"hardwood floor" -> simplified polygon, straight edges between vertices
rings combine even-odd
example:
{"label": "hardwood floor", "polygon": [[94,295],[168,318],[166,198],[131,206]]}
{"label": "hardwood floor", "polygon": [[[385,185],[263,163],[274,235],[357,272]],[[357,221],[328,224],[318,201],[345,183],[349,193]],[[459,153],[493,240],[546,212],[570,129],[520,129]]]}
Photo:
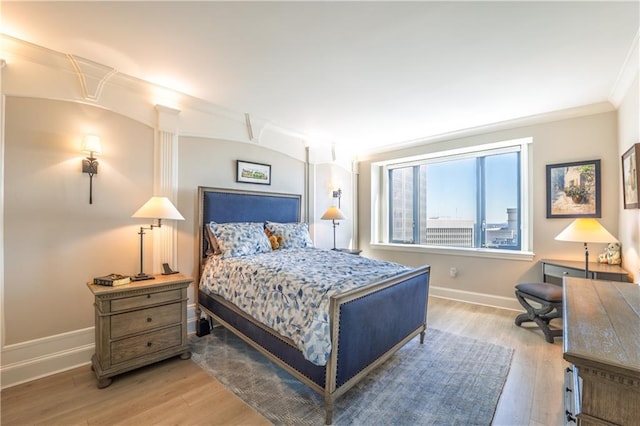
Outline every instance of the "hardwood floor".
{"label": "hardwood floor", "polygon": [[[116,377],[110,387],[97,390],[95,376],[88,365],[1,391],[0,424],[5,425],[146,425],[150,424],[195,425],[251,425],[270,424],[264,418],[190,361],[175,358]],[[567,365],[562,358],[562,345],[559,337],[554,344],[547,343],[538,329],[514,326],[516,312],[430,297],[428,315],[428,326],[459,335],[514,348],[513,362],[494,419],[494,425],[514,426],[519,425],[562,425],[563,401],[562,389],[563,370]]]}

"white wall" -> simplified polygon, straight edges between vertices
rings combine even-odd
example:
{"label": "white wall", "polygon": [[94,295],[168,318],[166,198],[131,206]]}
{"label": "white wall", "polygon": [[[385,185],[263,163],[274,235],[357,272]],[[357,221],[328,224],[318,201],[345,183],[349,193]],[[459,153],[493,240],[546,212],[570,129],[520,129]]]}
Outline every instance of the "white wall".
{"label": "white wall", "polygon": [[[640,90],[638,73],[636,73],[636,77],[634,81],[623,100],[620,106],[618,116],[618,153],[621,157],[633,144],[640,143]],[[622,258],[623,262],[622,266],[628,271],[634,275],[634,282],[640,283],[640,209],[625,209],[621,208],[619,212],[619,230],[618,235],[622,245]],[[620,188],[620,201],[622,198],[622,191]],[[621,173],[619,179],[620,183],[622,179]],[[622,201],[620,203],[622,208]]]}
{"label": "white wall", "polygon": [[[150,222],[129,217],[152,195],[167,167],[158,154],[159,130],[176,134],[178,158],[168,159],[167,164],[177,163],[176,204],[186,220],[177,222],[177,264],[172,267],[197,277],[196,197],[198,185],[303,194],[303,220],[308,216],[307,205],[326,205],[331,196],[316,202],[314,188],[309,186],[305,176],[307,157],[314,156],[314,165],[326,163],[327,149],[317,145],[310,152],[300,135],[257,119],[253,119],[255,139],[250,140],[244,116],[181,94],[163,98],[175,112],[175,126],[161,127],[156,110],[158,87],[120,74],[111,75],[109,66],[91,66],[92,76],[77,74],[67,55],[0,36],[8,64],[2,71],[2,90],[4,130],[2,209],[4,218],[1,323],[2,335],[0,382],[5,387],[87,363],[94,351],[94,317],[92,296],[85,283],[94,277],[113,272],[135,275],[139,267],[139,227]],[[88,204],[89,176],[81,172],[81,139],[87,132],[101,136],[103,153],[99,158],[99,173],[94,179],[94,204]],[[272,164],[272,183],[269,187],[235,183],[235,163],[237,159]],[[154,246],[161,233],[156,230],[145,234],[145,272],[156,271]],[[80,81],[86,77],[96,84],[83,91]],[[193,326],[193,291],[190,287],[190,321]],[[315,178],[325,180],[321,171]]]}
{"label": "white wall", "polygon": [[[617,145],[617,115],[614,111],[598,114],[531,125],[434,143],[403,150],[374,155],[360,163],[359,194],[360,248],[364,250],[363,254],[377,258],[395,261],[411,265],[430,264],[432,268],[431,282],[433,294],[492,305],[517,308],[513,293],[513,285],[521,281],[541,281],[541,268],[538,260],[543,258],[575,260],[584,260],[584,252],[581,244],[555,241],[554,237],[570,223],[572,219],[546,219],[546,165],[566,162],[601,159],[602,224],[614,234],[618,228],[619,192],[619,159]],[[533,137],[531,155],[533,203],[533,250],[535,257],[533,261],[500,259],[397,250],[392,251],[371,247],[371,162],[404,157],[449,149],[520,138]],[[603,244],[592,244],[589,251],[594,254],[599,253],[605,248]],[[449,276],[449,267],[457,267],[458,275],[454,278]]]}

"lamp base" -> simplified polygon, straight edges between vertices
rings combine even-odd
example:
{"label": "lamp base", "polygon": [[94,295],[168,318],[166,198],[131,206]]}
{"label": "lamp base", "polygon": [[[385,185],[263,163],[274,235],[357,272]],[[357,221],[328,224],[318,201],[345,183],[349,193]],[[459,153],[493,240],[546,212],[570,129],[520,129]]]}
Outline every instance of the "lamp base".
{"label": "lamp base", "polygon": [[142,273],[136,275],[131,277],[131,281],[139,281],[155,279],[155,277]]}

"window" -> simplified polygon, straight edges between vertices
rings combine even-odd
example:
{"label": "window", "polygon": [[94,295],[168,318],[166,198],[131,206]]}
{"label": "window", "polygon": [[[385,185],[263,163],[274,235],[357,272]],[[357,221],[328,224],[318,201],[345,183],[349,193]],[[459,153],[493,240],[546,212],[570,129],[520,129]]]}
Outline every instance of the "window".
{"label": "window", "polygon": [[528,157],[527,148],[532,139],[510,141],[374,165],[382,168],[382,179],[387,181],[377,188],[384,188],[382,199],[387,200],[388,226],[381,234],[389,237],[380,239],[382,243],[428,246],[443,248],[524,251],[528,250],[528,237],[522,233],[528,220],[525,208],[529,195],[525,185]]}

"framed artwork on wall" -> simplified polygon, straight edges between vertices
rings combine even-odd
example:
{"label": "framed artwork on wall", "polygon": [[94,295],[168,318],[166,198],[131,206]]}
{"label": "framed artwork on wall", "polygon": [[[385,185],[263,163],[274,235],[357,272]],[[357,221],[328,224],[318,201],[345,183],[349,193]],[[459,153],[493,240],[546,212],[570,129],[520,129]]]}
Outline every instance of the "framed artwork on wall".
{"label": "framed artwork on wall", "polygon": [[623,195],[624,209],[637,209],[639,206],[638,197],[639,199],[638,188],[638,183],[640,176],[638,169],[638,157],[640,154],[640,143],[636,143],[622,155],[622,173]]}
{"label": "framed artwork on wall", "polygon": [[547,218],[601,218],[601,199],[600,190],[601,186],[600,175],[600,160],[586,161],[546,165],[547,205]]}
{"label": "framed artwork on wall", "polygon": [[269,185],[271,184],[271,167],[270,165],[237,160],[236,182],[240,182]]}

